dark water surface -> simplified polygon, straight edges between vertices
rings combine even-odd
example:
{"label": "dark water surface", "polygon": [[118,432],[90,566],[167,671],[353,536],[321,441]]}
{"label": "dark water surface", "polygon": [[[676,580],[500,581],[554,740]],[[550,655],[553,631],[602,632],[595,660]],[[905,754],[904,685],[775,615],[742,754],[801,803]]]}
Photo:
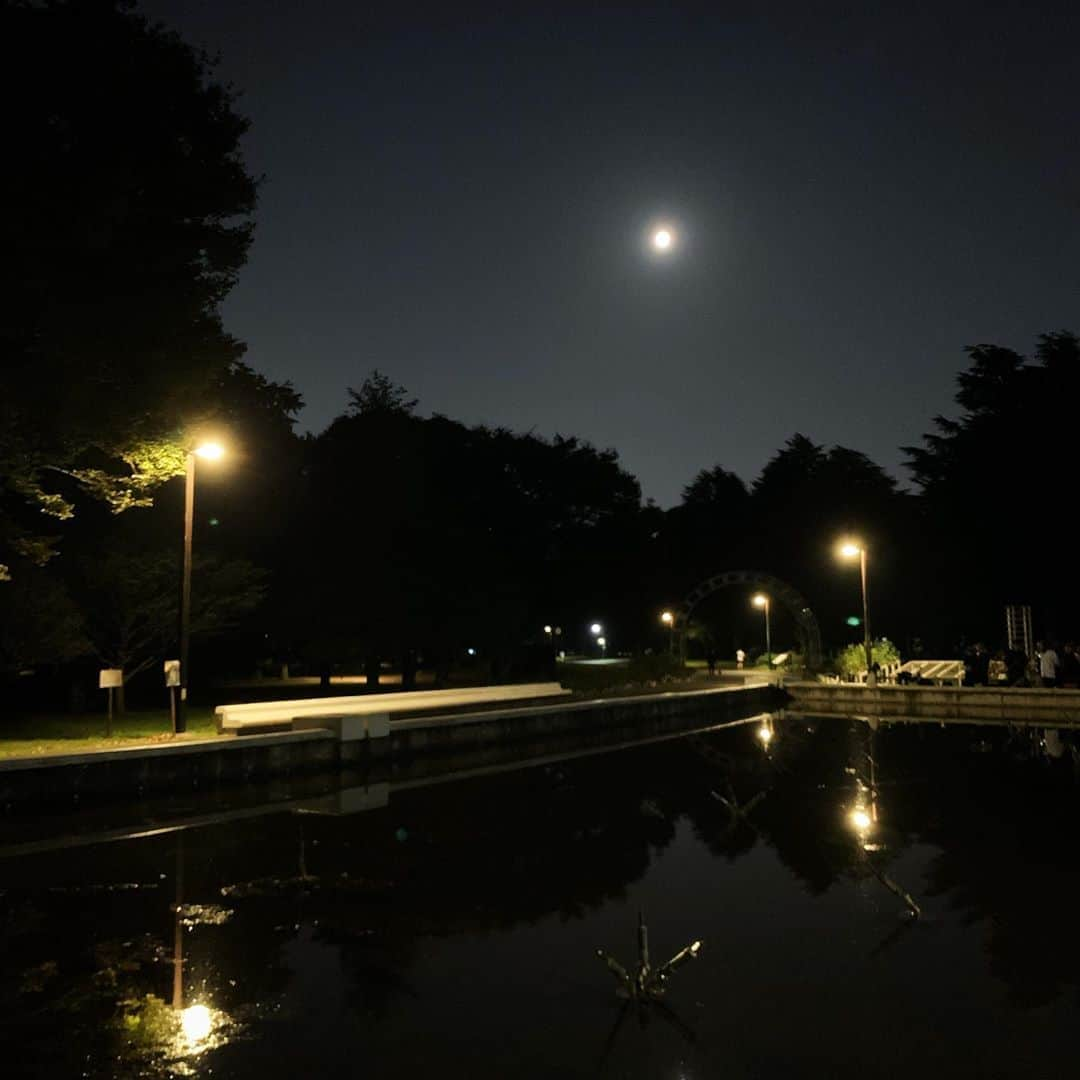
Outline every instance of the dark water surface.
{"label": "dark water surface", "polygon": [[[1075,1074],[1080,1053],[1080,847],[1075,839],[1080,799],[1070,755],[1048,759],[1035,736],[988,728],[918,726],[871,728],[857,721],[776,716],[742,726],[430,786],[410,786],[408,775],[298,810],[273,810],[219,823],[18,854],[19,822],[5,822],[0,863],[0,1035],[4,1077],[575,1077],[1063,1077]],[[627,1003],[595,951],[602,948],[630,967],[636,963],[638,911],[646,918],[654,963],[700,938],[701,956],[675,973],[660,1004]]]}

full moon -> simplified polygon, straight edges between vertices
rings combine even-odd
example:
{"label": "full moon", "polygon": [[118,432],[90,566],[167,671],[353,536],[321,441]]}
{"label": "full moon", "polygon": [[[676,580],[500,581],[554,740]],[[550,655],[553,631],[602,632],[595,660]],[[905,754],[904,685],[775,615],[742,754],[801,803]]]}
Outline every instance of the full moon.
{"label": "full moon", "polygon": [[674,240],[671,230],[667,228],[660,228],[654,231],[652,238],[652,243],[654,248],[659,251],[666,251],[670,249]]}

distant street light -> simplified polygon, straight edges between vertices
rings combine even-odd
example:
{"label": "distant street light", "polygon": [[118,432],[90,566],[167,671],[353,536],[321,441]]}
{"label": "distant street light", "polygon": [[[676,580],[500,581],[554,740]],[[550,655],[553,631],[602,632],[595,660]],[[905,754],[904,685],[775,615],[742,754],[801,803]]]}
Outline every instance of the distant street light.
{"label": "distant street light", "polygon": [[867,552],[865,544],[860,541],[850,539],[841,542],[838,550],[841,557],[850,560],[858,557],[860,564],[861,583],[863,614],[863,625],[864,645],[867,674],[867,686],[876,686],[876,676],[873,670],[873,664],[870,625],[868,613],[868,591]]}
{"label": "distant street light", "polygon": [[669,634],[669,653],[674,655],[673,629],[675,618],[674,614],[670,610],[665,610],[660,617],[661,622],[668,628]]}
{"label": "distant street light", "polygon": [[758,593],[752,599],[754,606],[763,609],[765,622],[766,651],[767,659],[767,670],[771,671],[772,662],[771,643],[770,608],[770,599],[768,595],[763,593]]}
{"label": "distant street light", "polygon": [[601,650],[602,657],[606,656],[606,638],[602,636],[597,638],[597,644]]}
{"label": "distant street light", "polygon": [[192,544],[193,530],[195,478],[195,457],[217,462],[225,455],[225,449],[220,443],[211,441],[201,444],[186,454],[186,464],[184,536],[182,590],[180,620],[180,676],[179,699],[175,714],[174,733],[186,732],[187,691],[190,684],[189,673],[190,612],[191,604]]}
{"label": "distant street light", "polygon": [[603,630],[602,625],[598,623],[593,623],[590,627],[590,632],[595,636],[602,634]]}

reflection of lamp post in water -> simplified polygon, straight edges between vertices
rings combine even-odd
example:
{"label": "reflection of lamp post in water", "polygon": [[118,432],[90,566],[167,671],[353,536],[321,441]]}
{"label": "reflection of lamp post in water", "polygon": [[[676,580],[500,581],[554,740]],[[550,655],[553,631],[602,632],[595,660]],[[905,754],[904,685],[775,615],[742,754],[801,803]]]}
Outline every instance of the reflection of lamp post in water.
{"label": "reflection of lamp post in water", "polygon": [[182,829],[177,835],[175,862],[174,942],[172,1007],[179,1019],[180,1033],[185,1051],[194,1052],[201,1050],[213,1031],[215,1020],[215,1013],[206,1004],[194,1004],[184,1007],[183,952],[184,914],[183,891],[184,869],[184,835]]}
{"label": "reflection of lamp post in water", "polygon": [[773,728],[771,716],[766,716],[758,728],[756,734],[757,737],[766,751],[768,751],[773,740],[775,733]]}
{"label": "reflection of lamp post in water", "polygon": [[172,1007],[178,1012],[182,1010],[183,994],[183,926],[182,921],[183,901],[184,840],[182,830],[177,835],[177,843],[175,855],[175,884],[173,982]]}
{"label": "reflection of lamp post in water", "polygon": [[868,783],[859,775],[860,769],[856,769],[856,793],[855,802],[846,815],[847,824],[855,834],[858,852],[862,862],[882,885],[903,901],[907,913],[911,919],[918,919],[922,914],[922,909],[914,898],[875,862],[874,855],[886,850],[880,822],[875,745],[875,729],[870,727],[866,746],[860,748],[868,770]]}

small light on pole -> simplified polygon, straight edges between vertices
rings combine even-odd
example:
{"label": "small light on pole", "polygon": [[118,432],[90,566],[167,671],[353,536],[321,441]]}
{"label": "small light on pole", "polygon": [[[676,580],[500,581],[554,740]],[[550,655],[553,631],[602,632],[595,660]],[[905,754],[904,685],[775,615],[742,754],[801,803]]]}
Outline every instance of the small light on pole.
{"label": "small light on pole", "polygon": [[859,559],[863,610],[863,632],[865,657],[867,672],[867,686],[876,686],[876,676],[873,670],[872,643],[868,610],[868,586],[867,553],[866,545],[861,540],[847,539],[840,542],[838,549],[839,555],[846,560]]}
{"label": "small light on pole", "polygon": [[753,606],[763,609],[765,622],[766,651],[767,659],[767,670],[771,671],[772,664],[771,641],[770,608],[770,599],[768,595],[763,593],[758,593],[752,598]]}
{"label": "small light on pole", "polygon": [[599,636],[597,639],[597,644],[600,648],[602,657],[606,655],[606,638],[603,636]]}

